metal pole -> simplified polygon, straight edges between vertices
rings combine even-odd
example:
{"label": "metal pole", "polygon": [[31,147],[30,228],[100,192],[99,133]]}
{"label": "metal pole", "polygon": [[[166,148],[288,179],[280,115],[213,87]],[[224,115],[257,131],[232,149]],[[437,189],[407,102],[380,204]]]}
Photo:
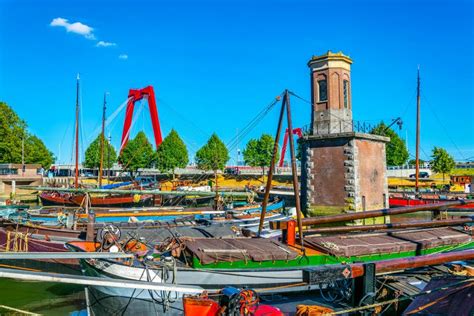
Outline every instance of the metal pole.
{"label": "metal pole", "polygon": [[320,234],[322,233],[326,234],[341,233],[367,231],[385,230],[400,229],[411,228],[432,227],[455,226],[464,224],[474,222],[474,218],[468,217],[464,218],[447,220],[427,221],[417,221],[406,223],[377,224],[373,225],[369,225],[357,226],[359,225],[350,226],[323,227],[311,229],[306,230],[305,233],[316,233]]}
{"label": "metal pole", "polygon": [[[110,148],[108,148],[107,155],[108,164],[107,165],[108,169],[107,178],[107,183],[110,184],[110,175],[111,171],[110,158]],[[108,142],[109,142],[109,146],[113,146],[111,144],[111,136],[109,131]]]}
{"label": "metal pole", "polygon": [[[387,216],[412,213],[423,211],[429,211],[448,208],[465,204],[474,204],[474,202],[470,202],[461,200],[442,203],[436,203],[418,206],[401,207],[389,209],[384,209],[362,212],[356,212],[352,213],[327,216],[315,217],[306,218],[302,219],[302,225],[307,226],[348,221],[383,216]],[[270,226],[274,229],[286,229],[287,221],[271,221]]]}
{"label": "metal pole", "polygon": [[[441,264],[454,261],[465,261],[474,259],[474,249],[466,249],[468,250],[453,251],[451,252],[434,254],[403,258],[386,260],[375,262],[376,269],[376,273],[382,273],[410,269],[427,266]],[[359,263],[351,264],[351,278],[359,277],[364,275],[364,265]]]}
{"label": "metal pole", "polygon": [[278,145],[280,137],[281,129],[283,118],[285,106],[285,99],[284,97],[282,104],[279,117],[277,129],[276,133],[272,157],[270,167],[268,173],[267,182],[263,200],[262,205],[262,209],[260,217],[259,227],[258,232],[258,236],[260,236],[263,228],[266,211],[272,183],[273,174],[277,157]]}
{"label": "metal pole", "polygon": [[79,82],[80,78],[78,73],[77,77],[76,88],[76,129],[75,134],[76,132],[75,139],[75,188],[79,187],[78,183],[79,173],[78,163],[79,157]]}
{"label": "metal pole", "polygon": [[290,148],[291,160],[291,164],[293,180],[293,186],[295,197],[295,203],[297,215],[297,220],[299,232],[300,239],[300,243],[303,251],[304,249],[304,242],[302,221],[301,214],[301,201],[300,201],[298,176],[297,171],[295,150],[292,124],[291,108],[290,103],[290,99],[289,95],[288,90],[285,90],[285,96],[287,113],[288,131]]}
{"label": "metal pole", "polygon": [[195,286],[191,286],[175,284],[170,284],[121,279],[117,279],[96,277],[91,277],[79,275],[73,275],[53,273],[22,271],[11,269],[0,268],[0,278],[6,278],[23,280],[60,283],[97,286],[119,288],[151,290],[156,291],[166,291],[191,294],[190,293],[198,294],[204,292],[205,289]]}
{"label": "metal pole", "polygon": [[21,156],[22,162],[22,176],[24,176],[25,171],[25,167],[24,150],[24,143],[25,133],[23,130],[22,141],[22,158]]}
{"label": "metal pole", "polygon": [[416,134],[416,159],[415,186],[415,190],[417,194],[419,191],[419,158],[420,136],[420,74],[419,67],[418,65],[417,84],[417,103]]}
{"label": "metal pole", "polygon": [[101,140],[100,147],[100,157],[99,176],[98,182],[100,188],[102,185],[103,162],[104,155],[105,129],[105,125],[106,105],[106,97],[107,93],[105,91],[104,96],[102,122],[102,126],[101,137],[100,142]]}

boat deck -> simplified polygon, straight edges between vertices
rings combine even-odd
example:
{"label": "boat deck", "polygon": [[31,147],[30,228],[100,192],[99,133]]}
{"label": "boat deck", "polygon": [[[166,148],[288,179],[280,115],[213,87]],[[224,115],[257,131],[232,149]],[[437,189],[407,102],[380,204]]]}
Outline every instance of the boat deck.
{"label": "boat deck", "polygon": [[294,260],[299,254],[281,243],[266,239],[231,238],[219,239],[204,239],[199,239],[186,240],[186,247],[199,259],[202,264],[206,264],[213,263],[217,261],[221,262],[246,261],[254,261],[256,262],[282,260]]}
{"label": "boat deck", "polygon": [[375,234],[353,235],[325,236],[314,236],[305,238],[306,244],[331,255],[347,257],[368,255],[382,253],[397,253],[409,251],[419,251],[442,246],[446,246],[462,244],[471,241],[471,237],[469,235],[452,228],[436,228],[438,229],[420,230]]}
{"label": "boat deck", "polygon": [[242,262],[246,265],[252,261],[258,264],[265,262],[279,262],[283,265],[287,265],[292,259],[306,257],[313,263],[333,263],[342,260],[355,260],[364,258],[376,260],[384,259],[380,256],[393,256],[398,257],[419,255],[441,250],[445,251],[451,248],[464,247],[473,241],[470,235],[454,228],[437,228],[435,229],[413,230],[396,232],[326,236],[310,236],[305,238],[305,249],[304,254],[299,244],[292,247],[273,240],[257,238],[225,238],[217,239],[195,238],[187,238],[183,241],[186,245],[187,250],[203,265],[225,263]]}

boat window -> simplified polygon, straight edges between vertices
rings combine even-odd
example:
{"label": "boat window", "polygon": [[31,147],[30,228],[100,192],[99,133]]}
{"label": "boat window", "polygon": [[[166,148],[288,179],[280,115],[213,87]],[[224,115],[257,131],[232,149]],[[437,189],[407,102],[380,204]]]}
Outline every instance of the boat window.
{"label": "boat window", "polygon": [[327,101],[327,80],[325,79],[318,81],[319,91],[319,101]]}

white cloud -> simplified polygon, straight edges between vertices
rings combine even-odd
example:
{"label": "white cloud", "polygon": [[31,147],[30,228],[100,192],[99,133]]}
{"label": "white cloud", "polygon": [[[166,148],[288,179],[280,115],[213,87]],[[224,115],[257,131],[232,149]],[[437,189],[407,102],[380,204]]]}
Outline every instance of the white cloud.
{"label": "white cloud", "polygon": [[128,55],[126,54],[120,54],[118,57],[119,59],[126,60],[128,59]]}
{"label": "white cloud", "polygon": [[93,33],[93,28],[80,22],[68,23],[70,22],[66,19],[59,17],[54,19],[50,22],[50,26],[56,27],[63,27],[69,32],[75,33],[83,36],[88,39],[94,40],[96,39]]}
{"label": "white cloud", "polygon": [[111,42],[103,41],[99,41],[98,43],[97,41],[96,47],[108,47],[115,46],[118,44]]}

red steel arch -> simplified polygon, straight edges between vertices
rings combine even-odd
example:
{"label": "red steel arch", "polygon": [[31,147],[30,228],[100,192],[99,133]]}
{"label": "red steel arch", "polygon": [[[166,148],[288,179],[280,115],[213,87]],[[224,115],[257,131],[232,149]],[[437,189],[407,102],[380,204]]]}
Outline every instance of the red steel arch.
{"label": "red steel arch", "polygon": [[292,131],[292,133],[289,132],[288,127],[285,132],[283,145],[282,148],[279,164],[279,167],[283,167],[287,146],[288,141],[288,137],[292,137],[293,136],[289,134],[293,134],[298,136],[298,138],[302,138],[303,136],[302,129],[300,128],[294,128]]}
{"label": "red steel arch", "polygon": [[156,148],[158,148],[162,142],[162,137],[160,125],[153,87],[152,86],[148,86],[142,89],[130,89],[128,96],[129,100],[127,104],[126,113],[122,137],[120,152],[124,148],[128,141],[132,120],[135,102],[139,101],[144,98],[147,98],[149,106],[151,119],[153,128]]}

